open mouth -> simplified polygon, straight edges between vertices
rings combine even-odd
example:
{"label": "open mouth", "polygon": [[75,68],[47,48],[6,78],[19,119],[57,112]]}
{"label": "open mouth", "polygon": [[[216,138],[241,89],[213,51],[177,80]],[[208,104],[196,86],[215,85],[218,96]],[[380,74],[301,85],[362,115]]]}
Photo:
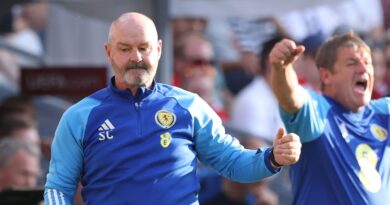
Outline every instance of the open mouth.
{"label": "open mouth", "polygon": [[367,88],[368,81],[365,79],[362,79],[358,80],[355,84],[355,89],[360,92],[364,92]]}

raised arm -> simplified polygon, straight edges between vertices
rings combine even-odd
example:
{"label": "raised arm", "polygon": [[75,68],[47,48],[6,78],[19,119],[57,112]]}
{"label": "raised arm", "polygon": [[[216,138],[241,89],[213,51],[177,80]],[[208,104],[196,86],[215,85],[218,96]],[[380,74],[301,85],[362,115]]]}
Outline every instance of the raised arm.
{"label": "raised arm", "polygon": [[269,57],[270,62],[272,66],[271,79],[271,85],[275,95],[276,96],[281,107],[287,112],[291,113],[295,113],[302,107],[303,103],[302,97],[303,95],[303,88],[299,84],[298,80],[297,75],[292,65],[304,51],[306,49],[302,46],[297,46],[294,41],[288,39],[284,39],[276,44],[272,50]]}

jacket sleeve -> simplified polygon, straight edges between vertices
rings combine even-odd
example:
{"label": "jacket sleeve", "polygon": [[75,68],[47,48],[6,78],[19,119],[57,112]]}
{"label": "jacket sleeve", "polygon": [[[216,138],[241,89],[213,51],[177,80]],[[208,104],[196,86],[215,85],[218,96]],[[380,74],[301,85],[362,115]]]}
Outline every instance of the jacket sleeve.
{"label": "jacket sleeve", "polygon": [[194,128],[195,144],[199,159],[203,163],[209,165],[222,175],[232,180],[240,182],[252,182],[257,181],[277,173],[281,169],[273,169],[269,160],[269,148],[260,148],[257,150],[251,150],[245,149],[240,144],[238,140],[226,133],[221,120],[215,112],[201,99],[198,96],[194,101],[193,106],[189,106],[189,109],[194,118]]}
{"label": "jacket sleeve", "polygon": [[73,204],[74,198],[79,180],[83,164],[83,144],[82,142],[85,130],[85,127],[89,113],[85,113],[83,109],[74,106],[65,112],[60,121],[55,134],[51,148],[51,157],[49,169],[45,186],[45,192],[44,194],[45,204],[51,204],[55,205],[60,204]]}
{"label": "jacket sleeve", "polygon": [[327,116],[330,110],[330,105],[323,96],[319,94],[314,91],[305,89],[302,97],[303,101],[303,105],[297,113],[293,114],[287,112],[280,108],[281,117],[283,121],[288,133],[292,132],[297,134],[300,138],[302,143],[310,142],[317,139],[323,132],[325,128],[327,121]]}
{"label": "jacket sleeve", "polygon": [[50,189],[46,188],[45,190],[44,197],[45,205],[73,205],[74,197],[71,197],[64,194],[64,192],[62,192],[56,189]]}

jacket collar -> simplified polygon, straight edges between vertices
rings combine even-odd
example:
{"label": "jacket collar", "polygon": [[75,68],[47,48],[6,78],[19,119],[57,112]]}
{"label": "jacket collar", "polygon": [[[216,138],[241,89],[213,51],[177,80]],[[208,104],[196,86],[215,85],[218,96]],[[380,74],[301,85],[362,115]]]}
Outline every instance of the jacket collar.
{"label": "jacket collar", "polygon": [[128,89],[121,90],[116,87],[115,84],[115,77],[112,77],[109,84],[108,89],[115,95],[121,98],[126,99],[131,99],[138,102],[139,101],[145,98],[149,95],[155,90],[156,90],[156,84],[155,80],[153,80],[151,89],[144,87],[146,86],[139,87],[135,95],[133,96],[132,92]]}

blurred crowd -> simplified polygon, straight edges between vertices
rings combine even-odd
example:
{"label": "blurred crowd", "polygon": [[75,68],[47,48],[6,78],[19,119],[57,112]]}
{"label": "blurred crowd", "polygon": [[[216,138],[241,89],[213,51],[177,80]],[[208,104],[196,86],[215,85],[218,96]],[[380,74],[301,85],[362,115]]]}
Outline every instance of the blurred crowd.
{"label": "blurred crowd", "polygon": [[[320,91],[320,83],[314,59],[318,48],[326,39],[333,35],[347,32],[355,28],[350,25],[332,22],[333,26],[325,25],[327,16],[322,11],[315,15],[312,10],[308,9],[300,13],[302,19],[301,26],[312,29],[304,35],[292,30],[292,25],[296,25],[297,12],[281,17],[270,17],[253,20],[233,18],[215,22],[205,18],[193,17],[173,17],[171,21],[173,45],[172,51],[174,56],[172,84],[196,93],[211,105],[224,122],[229,132],[234,133],[243,145],[252,149],[271,143],[279,127],[284,127],[279,115],[277,102],[270,88],[268,55],[274,44],[284,38],[290,38],[305,46],[306,50],[295,66],[300,81],[303,85]],[[50,158],[50,138],[39,133],[36,106],[31,98],[25,97],[19,91],[20,67],[35,67],[40,65],[45,55],[45,31],[48,4],[40,2],[15,5],[8,11],[0,13],[0,165],[0,189],[43,187],[47,163]],[[200,203],[213,205],[242,204],[272,205],[281,204],[291,204],[291,194],[288,176],[288,168],[269,180],[251,184],[241,184],[222,178],[206,167],[200,165],[198,173],[201,180]],[[390,8],[385,2],[382,6],[383,22],[369,29],[354,30],[371,46],[375,75],[375,86],[372,98],[390,96],[390,30],[388,30]]]}
{"label": "blurred crowd", "polygon": [[35,67],[40,66],[44,55],[45,29],[47,18],[47,12],[48,4],[42,2],[40,3],[27,3],[14,6],[7,10],[3,11],[0,15],[0,42],[2,46],[0,48],[0,84],[3,89],[13,90],[19,91],[20,69],[22,67]]}

